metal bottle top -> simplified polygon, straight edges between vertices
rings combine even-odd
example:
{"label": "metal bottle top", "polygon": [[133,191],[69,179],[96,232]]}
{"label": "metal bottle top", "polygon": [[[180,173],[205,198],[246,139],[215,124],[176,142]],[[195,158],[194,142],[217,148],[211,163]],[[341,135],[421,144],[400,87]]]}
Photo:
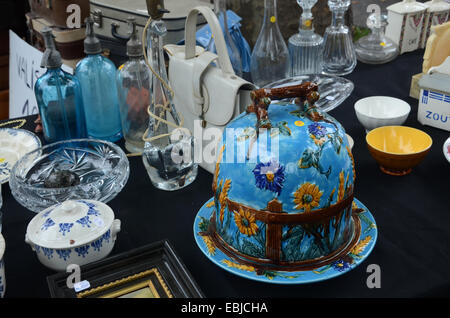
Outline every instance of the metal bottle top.
{"label": "metal bottle top", "polygon": [[84,52],[87,54],[100,54],[102,51],[101,44],[99,40],[95,35],[93,25],[94,25],[94,21],[91,17],[87,17],[85,20],[86,26],[86,37],[84,41]]}
{"label": "metal bottle top", "polygon": [[41,62],[41,67],[44,67],[52,69],[53,68],[60,68],[62,64],[62,61],[60,53],[57,50],[55,46],[54,37],[52,32],[52,28],[47,27],[43,29],[42,34],[44,38],[45,44],[46,49],[43,55]]}
{"label": "metal bottle top", "polygon": [[158,20],[162,19],[162,18],[165,13],[169,13],[169,11],[165,9],[164,2],[164,0],[146,0],[147,5],[147,9],[150,17],[154,20]]}

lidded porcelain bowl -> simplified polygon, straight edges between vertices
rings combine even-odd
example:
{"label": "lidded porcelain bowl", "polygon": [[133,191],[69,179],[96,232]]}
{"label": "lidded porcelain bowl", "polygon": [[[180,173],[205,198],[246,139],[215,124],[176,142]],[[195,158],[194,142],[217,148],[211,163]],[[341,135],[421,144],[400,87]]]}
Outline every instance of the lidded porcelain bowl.
{"label": "lidded porcelain bowl", "polygon": [[81,266],[104,258],[112,251],[117,235],[120,230],[120,220],[115,219],[114,213],[110,207],[102,202],[90,200],[69,200],[48,208],[36,215],[30,222],[28,226],[25,240],[36,253],[40,262],[47,267],[59,271],[65,271],[68,265],[75,264]]}
{"label": "lidded porcelain bowl", "polygon": [[[352,216],[353,191],[355,179],[355,166],[345,131],[338,121],[315,107],[314,103],[318,98],[317,85],[308,82],[298,86],[270,89],[262,89],[252,92],[253,105],[228,125],[218,149],[218,158],[213,182],[214,204],[215,210],[209,223],[208,233],[215,244],[226,254],[244,264],[269,266],[274,269],[298,270],[316,268],[332,262],[349,251],[359,236],[359,229]],[[299,97],[293,102],[273,102],[287,97]]]}

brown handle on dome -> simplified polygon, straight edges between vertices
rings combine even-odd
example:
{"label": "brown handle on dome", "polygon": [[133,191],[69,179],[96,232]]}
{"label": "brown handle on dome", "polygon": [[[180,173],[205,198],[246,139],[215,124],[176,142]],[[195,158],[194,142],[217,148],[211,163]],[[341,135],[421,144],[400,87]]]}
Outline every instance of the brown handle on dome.
{"label": "brown handle on dome", "polygon": [[300,98],[307,99],[309,95],[317,93],[318,89],[318,84],[311,82],[305,82],[298,85],[282,87],[278,88],[264,88],[255,90],[251,92],[251,97],[254,102],[263,98],[269,98],[272,100],[278,100],[288,98]]}
{"label": "brown handle on dome", "polygon": [[255,90],[251,92],[252,105],[247,107],[247,113],[255,113],[257,117],[256,129],[258,133],[259,128],[271,128],[271,125],[268,114],[268,108],[272,100],[279,100],[287,98],[297,98],[297,104],[305,108],[301,109],[313,120],[317,120],[321,117],[315,109],[314,103],[318,100],[320,96],[318,92],[318,84],[311,82],[305,82],[298,85],[275,88],[264,88]]}

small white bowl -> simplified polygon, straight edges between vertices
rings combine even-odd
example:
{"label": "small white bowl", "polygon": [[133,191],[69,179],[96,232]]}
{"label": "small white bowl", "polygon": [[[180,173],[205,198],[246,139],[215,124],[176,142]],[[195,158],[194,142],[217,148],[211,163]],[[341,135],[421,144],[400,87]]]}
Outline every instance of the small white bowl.
{"label": "small white bowl", "polygon": [[385,96],[373,96],[358,100],[354,106],[357,118],[364,127],[367,132],[376,128],[384,126],[400,126],[404,124],[409,114],[411,109],[410,105],[401,99]]}

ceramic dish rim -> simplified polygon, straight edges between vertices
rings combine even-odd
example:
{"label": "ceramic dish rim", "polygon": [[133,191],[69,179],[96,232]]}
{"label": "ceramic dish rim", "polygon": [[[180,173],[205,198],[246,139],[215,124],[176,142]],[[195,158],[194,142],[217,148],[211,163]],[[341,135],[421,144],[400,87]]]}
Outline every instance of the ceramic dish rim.
{"label": "ceramic dish rim", "polygon": [[[400,119],[405,116],[409,115],[411,111],[411,107],[410,104],[403,100],[395,97],[387,96],[370,96],[368,97],[362,98],[355,102],[354,106],[355,112],[368,118],[369,119],[387,120]],[[376,99],[374,98],[381,98],[386,99],[395,100],[406,106],[408,110],[406,112],[399,115],[393,116],[384,116],[386,117],[375,116],[369,115],[364,112],[361,111],[362,103],[364,101],[372,99]]]}
{"label": "ceramic dish rim", "polygon": [[6,244],[3,236],[1,232],[0,234],[0,262],[3,258],[6,247]]}
{"label": "ceramic dish rim", "polygon": [[20,128],[16,128],[0,127],[0,131],[4,130],[7,131],[11,130],[15,131],[19,131],[28,135],[34,139],[37,143],[37,147],[36,148],[32,150],[27,152],[18,159],[11,168],[9,175],[9,176],[2,181],[0,181],[0,185],[3,184],[8,183],[10,179],[14,165],[23,157],[29,153],[41,148],[42,148],[42,143],[40,139],[37,135],[32,132],[25,129]]}
{"label": "ceramic dish rim", "polygon": [[448,160],[446,161],[450,162],[450,153],[447,152],[446,145],[449,146],[450,146],[450,136],[443,144],[443,149],[444,157]]}
{"label": "ceramic dish rim", "polygon": [[[47,148],[49,148],[59,144],[77,142],[95,142],[107,144],[107,145],[116,150],[116,152],[121,156],[121,161],[125,162],[128,167],[129,172],[129,162],[127,157],[123,150],[118,146],[111,142],[98,139],[83,138],[81,139],[72,139],[60,141],[43,146],[36,149],[28,153],[18,160],[15,164],[11,170],[10,176],[14,178],[16,169],[19,162],[23,160],[25,157],[30,155],[33,153],[37,153]],[[77,189],[85,186],[91,184],[96,183],[107,178],[110,175],[108,174],[88,183],[79,184],[74,186],[59,188],[44,188],[44,189],[49,191],[54,190],[58,190]],[[43,188],[35,186],[26,184],[20,181],[15,178],[14,182],[16,182],[21,185],[26,187],[27,189],[38,190],[42,190]]]}
{"label": "ceramic dish rim", "polygon": [[[250,277],[238,272],[232,268],[225,267],[221,264],[215,260],[212,260],[213,256],[207,254],[203,248],[200,245],[197,237],[199,236],[196,230],[197,220],[199,214],[202,209],[205,208],[206,204],[212,200],[214,200],[214,197],[212,197],[206,201],[198,211],[195,217],[193,226],[194,238],[195,242],[200,250],[209,261],[227,272],[242,278],[248,279],[256,282],[273,284],[278,285],[300,285],[316,283],[339,277],[348,272],[354,269],[364,262],[367,258],[372,252],[375,246],[378,239],[378,229],[375,218],[368,208],[359,200],[357,198],[353,198],[362,205],[371,216],[374,222],[375,226],[375,232],[369,249],[365,250],[365,252],[363,256],[358,263],[348,271],[344,272],[337,273],[332,276],[323,276],[319,278],[313,280],[305,281],[274,281],[269,279],[265,280],[263,278],[259,279],[258,277]],[[295,271],[293,273],[302,272],[300,271]],[[363,232],[361,230],[360,239]],[[309,270],[304,272],[310,272]]]}
{"label": "ceramic dish rim", "polygon": [[[394,125],[392,126],[386,126],[378,127],[372,130],[366,134],[366,143],[372,148],[382,153],[397,156],[407,156],[420,154],[430,150],[433,144],[433,139],[428,134],[423,131],[419,129],[407,126],[404,126]],[[368,138],[369,134],[370,134],[374,131],[380,129],[384,129],[387,127],[401,127],[409,129],[418,131],[424,134],[428,137],[430,141],[430,145],[426,148],[422,150],[414,152],[404,153],[389,152],[387,151],[382,150],[369,143]]]}

